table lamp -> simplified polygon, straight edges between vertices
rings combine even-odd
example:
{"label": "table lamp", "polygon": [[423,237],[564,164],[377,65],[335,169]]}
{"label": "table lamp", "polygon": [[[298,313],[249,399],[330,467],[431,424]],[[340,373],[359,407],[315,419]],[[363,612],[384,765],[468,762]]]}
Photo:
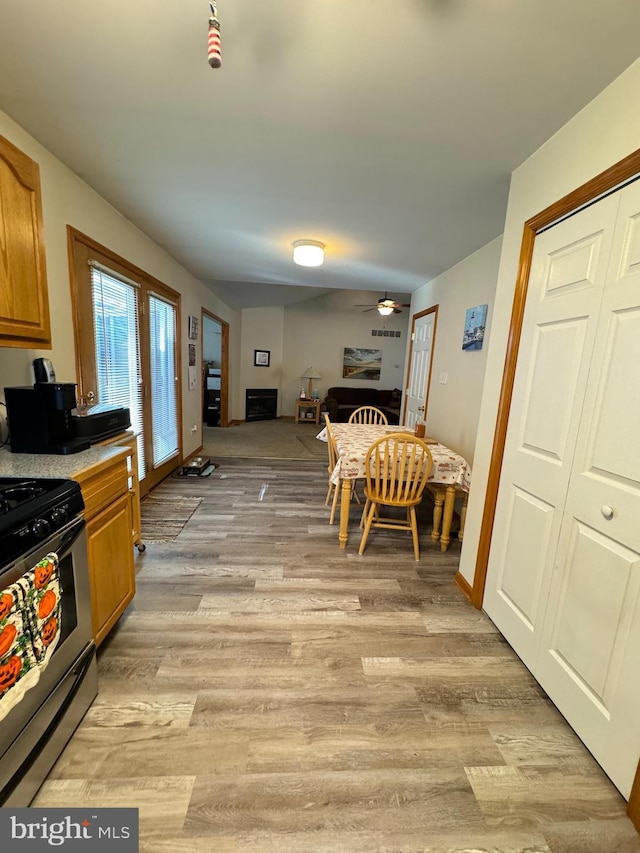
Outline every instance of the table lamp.
{"label": "table lamp", "polygon": [[318,371],[313,367],[308,367],[300,377],[304,379],[308,379],[308,398],[312,399],[312,381],[322,378]]}

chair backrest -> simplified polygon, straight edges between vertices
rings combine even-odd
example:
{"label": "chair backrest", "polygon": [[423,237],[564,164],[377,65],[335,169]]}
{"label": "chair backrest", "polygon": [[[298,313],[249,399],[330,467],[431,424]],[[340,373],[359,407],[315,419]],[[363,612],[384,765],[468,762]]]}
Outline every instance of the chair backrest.
{"label": "chair backrest", "polygon": [[332,426],[329,416],[325,413],[325,421],[327,432],[328,458],[328,473],[331,474],[334,470],[337,463],[337,450],[333,433]]}
{"label": "chair backrest", "polygon": [[430,474],[433,462],[430,449],[425,442],[409,433],[390,433],[374,442],[368,449],[366,457],[366,492],[383,503],[404,506],[419,503]]}
{"label": "chair backrest", "polygon": [[362,406],[353,411],[348,420],[349,423],[372,424],[388,424],[388,420],[385,414],[380,410],[373,406]]}

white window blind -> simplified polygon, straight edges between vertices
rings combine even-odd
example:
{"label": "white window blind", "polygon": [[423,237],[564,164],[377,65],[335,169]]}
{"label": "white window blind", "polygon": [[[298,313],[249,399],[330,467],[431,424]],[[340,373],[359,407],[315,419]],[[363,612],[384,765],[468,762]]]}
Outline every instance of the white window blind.
{"label": "white window blind", "polygon": [[97,396],[98,402],[93,411],[98,411],[114,407],[127,407],[130,411],[131,425],[137,436],[139,479],[143,479],[146,475],[144,456],[142,394],[142,384],[138,322],[138,289],[136,285],[106,271],[90,261],[95,341]]}
{"label": "white window blind", "polygon": [[176,334],[176,309],[175,305],[153,294],[149,294],[149,317],[151,360],[151,398],[153,449],[153,465],[155,469],[178,453],[177,397],[175,352]]}

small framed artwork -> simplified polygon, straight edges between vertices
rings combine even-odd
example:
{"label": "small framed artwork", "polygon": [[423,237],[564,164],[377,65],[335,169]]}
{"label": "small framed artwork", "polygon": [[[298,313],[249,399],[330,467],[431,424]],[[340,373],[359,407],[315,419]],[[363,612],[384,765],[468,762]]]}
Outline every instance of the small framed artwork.
{"label": "small framed artwork", "polygon": [[189,316],[188,331],[188,335],[189,339],[196,340],[198,339],[199,323],[197,316]]}
{"label": "small framed artwork", "polygon": [[488,305],[484,304],[467,309],[465,319],[462,347],[463,350],[478,350],[482,349],[484,337]]}
{"label": "small framed artwork", "polygon": [[264,350],[254,350],[254,366],[261,366],[270,367],[270,351]]}

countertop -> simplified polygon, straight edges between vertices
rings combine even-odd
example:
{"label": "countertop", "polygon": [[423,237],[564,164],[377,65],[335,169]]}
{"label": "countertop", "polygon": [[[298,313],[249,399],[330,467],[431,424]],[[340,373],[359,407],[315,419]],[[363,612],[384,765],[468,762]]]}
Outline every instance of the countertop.
{"label": "countertop", "polygon": [[94,446],[78,453],[66,455],[33,454],[13,453],[6,447],[0,448],[0,477],[33,477],[74,479],[79,474],[91,468],[102,465],[117,457],[125,457],[128,453],[127,449],[117,446]]}

